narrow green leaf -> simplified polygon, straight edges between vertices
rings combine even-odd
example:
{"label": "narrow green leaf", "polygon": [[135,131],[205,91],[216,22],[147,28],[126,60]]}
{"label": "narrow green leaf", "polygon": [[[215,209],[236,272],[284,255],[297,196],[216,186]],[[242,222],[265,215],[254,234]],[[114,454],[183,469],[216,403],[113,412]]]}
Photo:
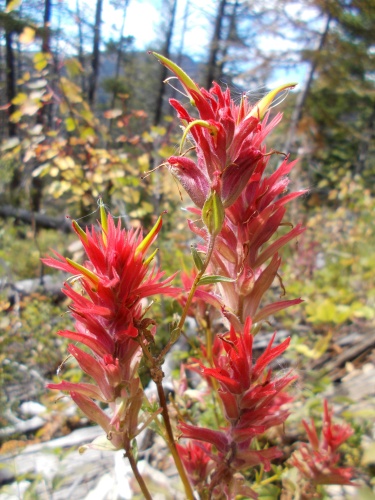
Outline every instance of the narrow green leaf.
{"label": "narrow green leaf", "polygon": [[210,195],[205,202],[202,211],[202,219],[208,230],[211,235],[215,236],[219,234],[223,225],[225,216],[225,211],[220,197],[216,191],[212,191]]}
{"label": "narrow green leaf", "polygon": [[203,267],[203,262],[195,246],[193,245],[191,245],[191,250],[194,262],[196,267],[197,267],[198,271],[201,271]]}
{"label": "narrow green leaf", "polygon": [[223,282],[233,282],[236,280],[231,278],[223,276],[217,275],[206,275],[201,278],[198,283],[200,285],[213,284]]}

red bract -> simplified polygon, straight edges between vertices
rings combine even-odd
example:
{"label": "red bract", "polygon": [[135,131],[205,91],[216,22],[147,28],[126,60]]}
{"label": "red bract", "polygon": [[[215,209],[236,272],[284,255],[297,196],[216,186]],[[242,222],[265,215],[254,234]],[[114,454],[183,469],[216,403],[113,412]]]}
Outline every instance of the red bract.
{"label": "red bract", "polygon": [[[295,163],[285,159],[277,170],[269,176],[264,176],[269,157],[265,157],[259,162],[247,184],[235,203],[226,210],[226,216],[222,229],[216,239],[211,261],[208,269],[211,274],[225,276],[233,279],[233,282],[224,282],[217,284],[222,306],[226,308],[224,313],[236,328],[241,329],[247,316],[251,316],[256,324],[270,315],[292,305],[300,303],[300,299],[278,301],[265,306],[259,310],[263,295],[270,287],[278,273],[281,260],[278,254],[280,249],[303,232],[304,228],[298,225],[281,236],[275,237],[282,224],[288,202],[302,195],[305,191],[284,194],[289,184],[288,174]],[[191,230],[208,242],[209,238],[206,230],[190,222]],[[195,214],[200,215],[199,209],[191,209]],[[207,252],[206,246],[201,246],[200,251]]]}
{"label": "red bract", "polygon": [[271,460],[281,456],[281,452],[276,447],[258,451],[251,448],[251,444],[255,436],[263,433],[272,426],[282,424],[288,416],[288,412],[280,407],[290,398],[278,397],[284,394],[284,390],[296,377],[289,373],[279,378],[273,378],[271,371],[267,369],[268,365],[286,350],[290,342],[289,338],[278,346],[273,347],[274,336],[263,354],[254,362],[252,357],[253,339],[251,332],[251,319],[247,318],[243,333],[238,335],[232,326],[229,335],[216,337],[214,348],[214,368],[201,367],[204,376],[212,377],[220,386],[218,393],[223,405],[225,417],[229,424],[227,428],[220,430],[212,430],[183,423],[179,425],[183,437],[199,440],[215,446],[217,453],[214,457],[219,465],[213,474],[211,480],[211,489],[225,480],[227,484],[236,471],[241,471],[259,464],[263,464],[266,471],[270,469]]}
{"label": "red bract", "polygon": [[211,457],[211,445],[205,443],[190,441],[185,447],[177,443],[177,449],[187,472],[190,480],[192,484],[198,491],[206,486],[209,473],[212,468],[213,464]]}
{"label": "red bract", "polygon": [[47,258],[42,261],[48,265],[72,274],[79,277],[85,296],[74,291],[71,286],[65,284],[64,293],[72,299],[73,303],[71,307],[74,317],[78,323],[77,327],[78,333],[64,332],[64,336],[85,343],[85,336],[90,348],[113,355],[116,343],[137,335],[137,322],[143,316],[142,299],[159,293],[175,295],[178,290],[167,286],[174,276],[160,282],[164,273],[150,267],[150,259],[145,260],[144,255],[162,226],[160,218],[151,233],[144,240],[139,230],[126,231],[121,228],[121,219],[116,226],[110,215],[105,227],[99,232],[94,229],[83,232],[74,221],[73,226],[80,238],[88,259],[82,266],[54,252],[58,259]]}
{"label": "red bract", "polygon": [[[143,298],[156,294],[176,295],[180,290],[167,286],[174,276],[161,281],[164,273],[149,265],[154,255],[146,259],[144,255],[155,239],[161,227],[161,218],[147,236],[143,239],[139,230],[124,231],[121,227],[121,219],[116,226],[111,216],[107,216],[101,206],[102,224],[99,232],[93,228],[85,232],[73,221],[73,227],[81,241],[87,256],[87,261],[81,265],[56,253],[58,259],[48,258],[42,260],[45,264],[75,275],[75,280],[79,279],[83,295],[74,290],[71,286],[65,283],[63,292],[73,300],[70,306],[75,323],[75,330],[58,331],[59,335],[84,344],[92,350],[92,356],[71,343],[68,348],[69,352],[77,361],[82,370],[92,378],[96,384],[62,382],[58,384],[48,384],[49,388],[69,392],[76,403],[87,416],[102,426],[106,433],[112,439],[109,447],[122,448],[124,439],[132,439],[137,431],[138,414],[142,403],[143,393],[136,373],[140,358],[140,346],[136,339],[139,329],[144,330],[151,327],[151,335],[155,328],[152,320],[143,320],[144,310]],[[108,403],[112,410],[112,417],[107,416],[93,401],[93,399]]]}
{"label": "red bract", "polygon": [[254,106],[250,105],[245,96],[237,106],[231,98],[229,88],[224,91],[215,83],[209,91],[199,87],[179,68],[170,61],[159,54],[154,54],[161,62],[174,72],[187,92],[199,114],[199,120],[194,117],[175,99],[170,100],[171,105],[175,108],[185,128],[182,144],[189,132],[196,152],[197,163],[182,154],[170,157],[168,163],[172,172],[178,179],[190,197],[197,206],[202,208],[212,191],[218,192],[224,208],[231,206],[236,200],[246,185],[263,154],[261,143],[277,122],[273,122],[269,126],[265,126],[261,121],[275,96],[281,91],[295,86],[295,84],[287,84],[271,92]]}
{"label": "red bract", "polygon": [[320,438],[318,436],[314,421],[312,419],[310,427],[306,421],[303,422],[309,440],[309,444],[301,444],[299,450],[293,454],[290,461],[293,466],[297,467],[301,474],[310,484],[317,485],[337,484],[344,485],[354,485],[351,481],[353,474],[353,468],[349,467],[337,467],[340,460],[340,453],[337,451],[339,446],[347,440],[354,432],[350,425],[346,424],[332,424],[332,417],[333,411],[329,410],[327,400],[324,400],[324,408],[323,425]]}

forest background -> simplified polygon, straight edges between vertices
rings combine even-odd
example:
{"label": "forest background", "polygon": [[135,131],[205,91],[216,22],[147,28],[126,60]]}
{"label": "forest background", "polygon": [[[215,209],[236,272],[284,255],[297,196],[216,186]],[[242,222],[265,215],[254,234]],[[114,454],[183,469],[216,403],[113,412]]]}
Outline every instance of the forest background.
{"label": "forest background", "polygon": [[[287,295],[303,297],[305,304],[293,313],[278,313],[269,329],[287,329],[292,335],[292,361],[303,368],[304,417],[321,404],[321,393],[331,387],[337,387],[349,374],[374,364],[375,230],[374,213],[375,147],[374,134],[375,106],[375,0],[284,0],[264,2],[233,0],[216,0],[201,8],[192,0],[162,0],[158,2],[127,0],[66,1],[62,0],[5,0],[0,13],[0,312],[1,426],[7,428],[20,403],[32,399],[51,405],[54,397],[35,385],[30,371],[35,369],[44,380],[52,380],[65,354],[66,344],[53,333],[69,323],[65,303],[60,293],[61,277],[54,278],[39,260],[52,247],[65,254],[79,255],[66,214],[84,226],[97,220],[97,200],[100,195],[113,214],[122,217],[128,225],[150,228],[159,214],[166,209],[163,234],[159,240],[164,269],[171,273],[186,266],[190,258],[180,191],[164,167],[143,178],[144,173],[156,167],[175,151],[179,140],[179,127],[171,112],[167,99],[177,95],[173,80],[163,83],[170,75],[146,51],[152,49],[174,60],[202,86],[209,87],[213,80],[230,88],[238,100],[244,92],[251,101],[257,102],[276,80],[297,81],[299,86],[276,108],[284,112],[283,124],[272,137],[274,149],[301,158],[292,178],[294,189],[308,187],[308,195],[291,209],[290,219],[294,224],[302,219],[308,229],[290,253],[284,255],[283,279]],[[367,435],[375,413],[368,404],[354,410],[350,398],[340,398],[344,417],[356,426],[358,440]],[[369,452],[349,450],[350,460],[370,477],[375,463],[374,444]],[[160,322],[167,325],[177,305],[164,303],[159,306]],[[3,447],[14,439],[44,439],[42,430],[38,435],[3,435]],[[130,16],[135,5],[145,13],[143,23]],[[72,423],[67,422],[55,432],[67,432]],[[345,355],[353,345],[362,346],[352,355]],[[150,33],[148,22],[154,23],[154,34]]]}

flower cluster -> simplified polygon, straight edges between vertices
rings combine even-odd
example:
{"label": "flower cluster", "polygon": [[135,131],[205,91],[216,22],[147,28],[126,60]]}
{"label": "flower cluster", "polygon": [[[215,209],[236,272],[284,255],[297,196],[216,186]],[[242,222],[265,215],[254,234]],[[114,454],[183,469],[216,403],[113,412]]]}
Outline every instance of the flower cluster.
{"label": "flower cluster", "polygon": [[[185,127],[184,138],[188,130],[196,153],[196,162],[183,155],[169,157],[168,163],[172,172],[179,180],[197,207],[189,209],[206,223],[205,210],[216,211],[211,202],[214,192],[220,197],[218,212],[220,214],[220,202],[223,211],[216,233],[216,238],[208,271],[211,275],[219,275],[232,279],[218,284],[217,303],[236,330],[242,330],[246,317],[251,316],[255,324],[276,312],[301,302],[301,299],[277,301],[258,310],[262,298],[277,276],[281,260],[277,251],[305,230],[299,224],[267,245],[282,225],[287,203],[306,192],[302,191],[285,194],[289,183],[288,175],[296,162],[289,162],[287,157],[275,172],[266,176],[265,171],[272,153],[267,153],[263,141],[280,121],[283,115],[278,114],[268,124],[269,116],[268,109],[273,99],[280,91],[294,86],[294,84],[281,86],[268,94],[255,106],[251,107],[244,97],[238,106],[231,100],[229,89],[223,90],[216,84],[208,91],[201,89],[178,67],[161,56],[156,56],[175,73],[193,101],[200,118],[195,120],[178,101],[172,99],[171,103]],[[209,222],[205,227],[189,221],[190,229],[207,243],[198,249],[207,255],[212,233]]]}
{"label": "flower cluster", "polygon": [[179,180],[193,201],[199,208],[203,208],[211,192],[215,191],[220,198],[224,208],[230,207],[237,199],[246,186],[258,163],[264,155],[261,145],[264,139],[276,123],[268,127],[262,127],[260,122],[276,95],[283,90],[293,88],[295,84],[284,85],[271,92],[254,107],[250,106],[246,98],[242,99],[239,106],[235,105],[231,98],[229,88],[224,93],[216,82],[209,91],[199,87],[176,65],[162,56],[155,54],[158,59],[176,74],[192,101],[199,114],[199,118],[195,119],[177,100],[171,98],[170,103],[176,110],[185,127],[182,143],[190,132],[195,147],[197,159],[197,163],[183,155],[173,156],[168,159],[171,171]]}
{"label": "flower cluster", "polygon": [[[267,348],[257,360],[253,362],[253,336],[251,332],[251,319],[247,318],[244,330],[241,334],[235,332],[233,326],[227,335],[217,337],[214,344],[213,368],[201,365],[203,375],[217,381],[220,387],[218,392],[228,425],[225,429],[213,430],[180,422],[179,428],[183,437],[205,442],[215,447],[216,454],[207,452],[216,465],[209,482],[207,486],[216,499],[215,492],[225,491],[228,499],[239,493],[237,488],[239,479],[238,472],[262,463],[266,471],[270,469],[270,461],[281,456],[280,451],[274,447],[262,450],[251,449],[252,441],[271,427],[281,424],[286,420],[289,412],[281,407],[291,399],[282,391],[297,378],[289,373],[278,378],[272,377],[272,371],[267,369],[268,365],[288,348],[290,339],[287,339],[278,346],[273,347],[274,335]],[[195,460],[201,461],[200,454],[195,452]]]}
{"label": "flower cluster", "polygon": [[340,455],[338,449],[354,432],[352,428],[347,424],[332,424],[332,417],[333,411],[329,409],[327,400],[324,400],[324,406],[323,425],[320,440],[315,426],[314,420],[312,420],[310,425],[305,421],[302,421],[309,440],[309,444],[301,444],[297,452],[295,452],[291,458],[290,462],[293,466],[297,467],[303,478],[308,481],[310,485],[326,485],[331,484],[352,485],[353,469],[350,467],[339,467]]}
{"label": "flower cluster", "polygon": [[[74,220],[73,227],[80,239],[88,259],[83,266],[54,252],[57,258],[44,258],[43,263],[74,275],[74,281],[78,280],[83,293],[79,293],[66,282],[62,291],[72,300],[70,307],[72,316],[75,320],[75,330],[65,330],[57,333],[62,336],[85,345],[92,351],[92,356],[73,344],[69,344],[68,351],[77,361],[82,370],[94,380],[95,384],[87,383],[74,383],[63,381],[57,384],[49,384],[48,388],[69,392],[72,398],[84,413],[104,429],[106,436],[94,442],[93,447],[113,449],[123,448],[125,439],[130,440],[137,434],[138,415],[143,399],[143,393],[137,373],[141,352],[138,336],[140,331],[148,329],[151,336],[156,328],[151,320],[142,319],[145,311],[143,299],[152,295],[160,293],[174,295],[178,290],[168,285],[174,276],[162,281],[163,273],[150,266],[154,254],[145,259],[145,254],[160,230],[162,222],[160,218],[147,236],[143,239],[139,230],[124,231],[121,227],[121,219],[116,226],[112,217],[106,214],[101,205],[101,226],[99,232],[94,228],[83,231]],[[112,411],[111,416],[107,415],[93,400],[107,403]]]}
{"label": "flower cluster", "polygon": [[[92,350],[90,354],[71,343],[68,349],[83,371],[93,379],[94,383],[69,383],[48,384],[51,389],[67,391],[86,415],[105,430],[106,435],[90,446],[102,449],[124,449],[145,498],[149,500],[151,496],[139,472],[130,445],[132,439],[141,431],[138,418],[144,396],[137,371],[142,354],[156,385],[160,408],[149,415],[142,428],[161,413],[164,425],[158,421],[183,483],[187,500],[194,500],[193,488],[203,499],[232,499],[239,495],[257,499],[257,493],[247,484],[245,470],[258,466],[269,472],[272,460],[282,457],[282,452],[274,446],[262,448],[256,438],[273,427],[284,423],[289,414],[286,405],[293,399],[284,391],[297,377],[291,372],[273,376],[270,364],[287,350],[290,338],[275,346],[275,334],[262,354],[255,361],[253,357],[254,335],[259,332],[263,321],[276,312],[299,303],[301,299],[279,300],[264,305],[264,296],[278,277],[281,289],[285,292],[279,271],[281,261],[279,250],[303,232],[301,225],[293,227],[284,220],[287,204],[305,191],[288,193],[289,173],[295,164],[286,155],[274,173],[265,173],[270,157],[279,152],[267,150],[262,142],[281,120],[281,113],[270,120],[269,108],[278,93],[294,86],[287,84],[272,91],[253,107],[244,96],[239,105],[233,102],[228,89],[224,91],[215,83],[209,91],[199,88],[176,64],[155,53],[160,62],[173,71],[184,87],[195,110],[192,115],[177,99],[170,100],[185,128],[179,154],[169,157],[166,163],[173,175],[177,177],[195,205],[189,209],[197,218],[188,222],[189,229],[200,238],[200,244],[192,250],[196,270],[181,275],[183,290],[171,287],[172,276],[163,280],[164,274],[151,265],[155,252],[147,259],[146,254],[161,228],[161,218],[145,238],[136,230],[124,231],[101,206],[101,228],[83,231],[77,223],[72,222],[87,255],[87,261],[82,265],[60,255],[43,260],[46,264],[72,274],[82,289],[82,294],[66,283],[63,291],[72,301],[71,308],[76,330],[62,330],[59,334]],[[206,340],[192,365],[186,367],[200,374],[207,382],[208,391],[195,398],[202,403],[207,392],[213,393],[222,412],[224,425],[215,429],[202,427],[183,400],[189,391],[185,367],[181,367],[180,387],[176,388],[175,408],[180,418],[179,433],[189,442],[176,445],[166,397],[162,387],[164,357],[181,335],[187,315],[195,316],[198,327],[205,331]],[[322,437],[319,441],[314,424],[304,424],[310,440],[292,457],[292,462],[306,479],[314,484],[350,484],[351,469],[337,467],[339,456],[336,449],[352,432],[348,426],[333,425],[328,407],[325,402]],[[149,348],[156,331],[155,320],[145,317],[147,309],[144,299],[158,293],[176,297],[182,307],[181,317],[172,325],[170,338],[159,354],[154,355]],[[219,315],[229,331],[215,337],[212,325]],[[109,415],[95,402],[107,403],[111,411]],[[189,149],[195,149],[196,161],[188,157]],[[187,139],[193,147],[182,150]]]}

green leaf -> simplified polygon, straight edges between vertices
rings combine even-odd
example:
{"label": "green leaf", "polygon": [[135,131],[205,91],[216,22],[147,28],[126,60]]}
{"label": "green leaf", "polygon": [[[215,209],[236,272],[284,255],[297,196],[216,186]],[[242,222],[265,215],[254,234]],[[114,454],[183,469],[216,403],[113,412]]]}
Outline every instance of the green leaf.
{"label": "green leaf", "polygon": [[211,193],[205,202],[202,211],[202,219],[208,230],[211,235],[214,236],[218,235],[220,232],[224,221],[225,215],[225,211],[220,197],[216,191],[212,191]]}
{"label": "green leaf", "polygon": [[201,271],[203,267],[203,262],[195,246],[193,245],[191,245],[191,250],[194,262],[199,272],[200,271]]}
{"label": "green leaf", "polygon": [[295,346],[295,350],[301,354],[311,359],[319,359],[327,350],[330,344],[332,336],[332,332],[330,331],[323,337],[319,338],[312,349],[308,345],[304,344],[300,344]]}
{"label": "green leaf", "polygon": [[76,127],[75,120],[71,117],[69,117],[65,119],[65,126],[67,131],[70,132],[74,131]]}
{"label": "green leaf", "polygon": [[33,59],[35,69],[38,71],[42,71],[48,64],[51,56],[47,53],[41,52],[37,53],[36,53]]}
{"label": "green leaf", "polygon": [[73,78],[80,75],[83,71],[83,69],[81,63],[75,58],[70,58],[65,61],[65,67],[70,78]]}
{"label": "green leaf", "polygon": [[27,94],[20,92],[12,99],[12,103],[16,105],[20,105],[27,101],[28,97]]}
{"label": "green leaf", "polygon": [[225,282],[233,282],[236,280],[234,279],[223,276],[217,275],[206,275],[201,278],[198,283],[200,285],[212,284],[216,283]]}
{"label": "green leaf", "polygon": [[93,128],[91,127],[88,127],[84,128],[80,135],[80,136],[82,139],[95,138],[96,136],[96,134]]}
{"label": "green leaf", "polygon": [[262,120],[265,114],[271,105],[274,99],[281,91],[286,90],[293,89],[298,83],[288,83],[278,87],[270,92],[257,103],[246,117],[247,118],[254,117]]}

